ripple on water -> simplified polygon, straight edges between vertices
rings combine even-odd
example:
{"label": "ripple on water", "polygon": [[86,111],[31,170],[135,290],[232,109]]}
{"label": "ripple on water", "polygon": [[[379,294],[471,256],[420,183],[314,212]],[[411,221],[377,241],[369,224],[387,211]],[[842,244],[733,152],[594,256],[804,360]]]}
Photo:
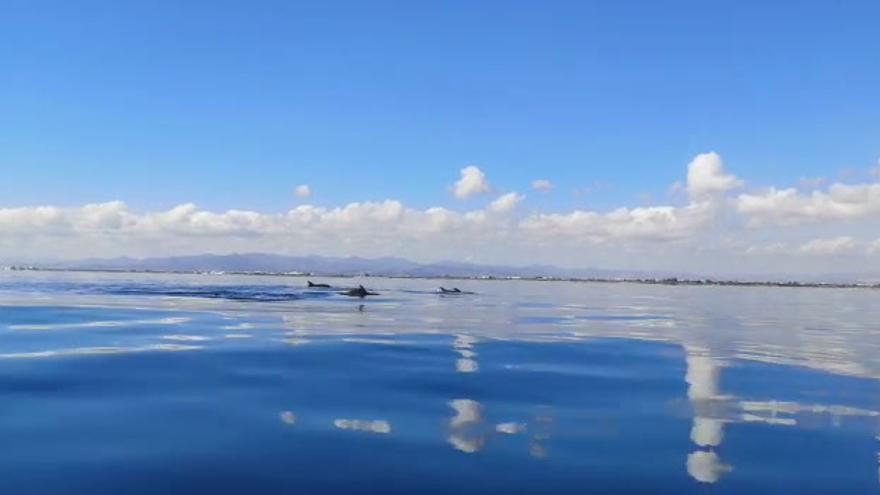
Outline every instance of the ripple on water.
{"label": "ripple on water", "polygon": [[0,493],[190,493],[194,486],[215,493],[647,493],[871,493],[876,489],[879,418],[877,394],[880,306],[865,292],[762,291],[759,298],[747,289],[677,288],[674,292],[656,286],[467,281],[458,284],[477,295],[442,298],[433,292],[442,281],[368,280],[383,291],[383,300],[354,301],[331,293],[313,297],[273,279],[150,276],[150,284],[107,275],[87,283],[42,281],[30,284],[0,283],[0,397],[4,405],[0,418]]}

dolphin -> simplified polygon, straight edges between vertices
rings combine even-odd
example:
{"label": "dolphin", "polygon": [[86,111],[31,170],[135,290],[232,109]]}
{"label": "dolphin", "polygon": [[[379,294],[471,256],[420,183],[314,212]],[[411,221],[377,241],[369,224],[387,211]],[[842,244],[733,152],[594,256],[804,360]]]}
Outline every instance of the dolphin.
{"label": "dolphin", "polygon": [[320,283],[316,284],[309,280],[307,283],[309,288],[329,288],[332,287],[328,284]]}
{"label": "dolphin", "polygon": [[359,287],[354,289],[349,290],[344,292],[340,292],[339,294],[351,297],[356,297],[363,298],[367,296],[380,295],[377,293],[368,291],[363,285],[359,285]]}
{"label": "dolphin", "polygon": [[442,295],[472,295],[476,292],[463,291],[456,287],[449,289],[445,288],[441,286],[439,289],[438,293]]}

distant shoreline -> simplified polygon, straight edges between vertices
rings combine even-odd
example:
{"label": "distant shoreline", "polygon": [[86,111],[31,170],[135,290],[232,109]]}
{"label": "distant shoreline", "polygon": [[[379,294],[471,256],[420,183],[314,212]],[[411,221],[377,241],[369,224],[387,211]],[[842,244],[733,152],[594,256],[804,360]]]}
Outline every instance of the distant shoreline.
{"label": "distant shoreline", "polygon": [[500,281],[568,282],[579,283],[625,283],[647,285],[686,286],[774,287],[799,288],[868,289],[880,289],[880,283],[853,283],[774,281],[746,281],[713,279],[647,278],[634,278],[529,276],[508,276],[486,275],[472,276],[450,275],[420,276],[372,274],[368,273],[350,274],[322,274],[307,272],[242,271],[226,270],[153,270],[119,269],[59,268],[28,266],[8,266],[0,267],[0,271],[60,272],[83,273],[157,274],[198,275],[232,275],[306,278],[311,277],[349,278],[362,277],[397,279],[428,280],[433,279],[452,280]]}

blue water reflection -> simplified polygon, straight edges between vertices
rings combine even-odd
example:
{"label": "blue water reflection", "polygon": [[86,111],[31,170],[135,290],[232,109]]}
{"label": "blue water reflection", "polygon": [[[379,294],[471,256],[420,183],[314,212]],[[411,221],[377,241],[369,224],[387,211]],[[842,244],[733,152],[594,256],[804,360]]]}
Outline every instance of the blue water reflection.
{"label": "blue water reflection", "polygon": [[855,290],[726,288],[520,282],[457,282],[472,294],[448,297],[436,294],[437,280],[330,280],[341,287],[363,282],[382,295],[361,302],[333,293],[311,298],[302,280],[248,277],[15,273],[0,276],[0,493],[542,493],[874,493],[878,490],[880,337],[876,292]]}

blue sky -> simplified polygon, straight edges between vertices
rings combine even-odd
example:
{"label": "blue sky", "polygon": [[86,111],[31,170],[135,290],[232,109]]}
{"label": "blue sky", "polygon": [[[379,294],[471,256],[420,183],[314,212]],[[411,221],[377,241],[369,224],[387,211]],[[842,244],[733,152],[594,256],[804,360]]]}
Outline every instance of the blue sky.
{"label": "blue sky", "polygon": [[830,181],[866,182],[880,155],[880,3],[874,1],[674,2],[319,2],[261,1],[115,2],[5,1],[0,16],[0,59],[4,60],[0,88],[0,207],[55,206],[65,208],[117,200],[140,212],[162,211],[190,201],[209,211],[236,209],[281,213],[305,201],[291,193],[298,184],[308,184],[313,192],[307,203],[330,208],[358,201],[398,200],[416,210],[437,206],[463,211],[486,206],[495,196],[456,200],[448,190],[464,166],[476,165],[487,175],[494,193],[527,192],[533,179],[548,179],[557,186],[551,194],[526,194],[523,211],[548,213],[682,203],[666,194],[671,183],[684,180],[689,161],[710,150],[723,156],[725,169],[755,188],[796,186],[801,177],[824,177]]}
{"label": "blue sky", "polygon": [[[603,207],[635,201],[640,193],[662,195],[666,185],[681,177],[684,164],[697,152],[716,150],[751,181],[776,184],[873,164],[880,152],[880,38],[876,34],[880,5],[876,2],[591,2],[444,2],[430,7],[418,2],[7,2],[0,26],[5,73],[0,164],[9,180],[1,192],[9,204],[70,203],[122,198],[134,206],[165,207],[186,200],[211,208],[289,208],[292,186],[309,182],[319,202],[333,203],[394,197],[420,207],[449,201],[444,187],[462,166],[475,163],[508,188],[523,188],[539,174],[574,188],[607,182],[606,192],[580,201]],[[547,201],[560,208],[578,200],[565,194]]]}

